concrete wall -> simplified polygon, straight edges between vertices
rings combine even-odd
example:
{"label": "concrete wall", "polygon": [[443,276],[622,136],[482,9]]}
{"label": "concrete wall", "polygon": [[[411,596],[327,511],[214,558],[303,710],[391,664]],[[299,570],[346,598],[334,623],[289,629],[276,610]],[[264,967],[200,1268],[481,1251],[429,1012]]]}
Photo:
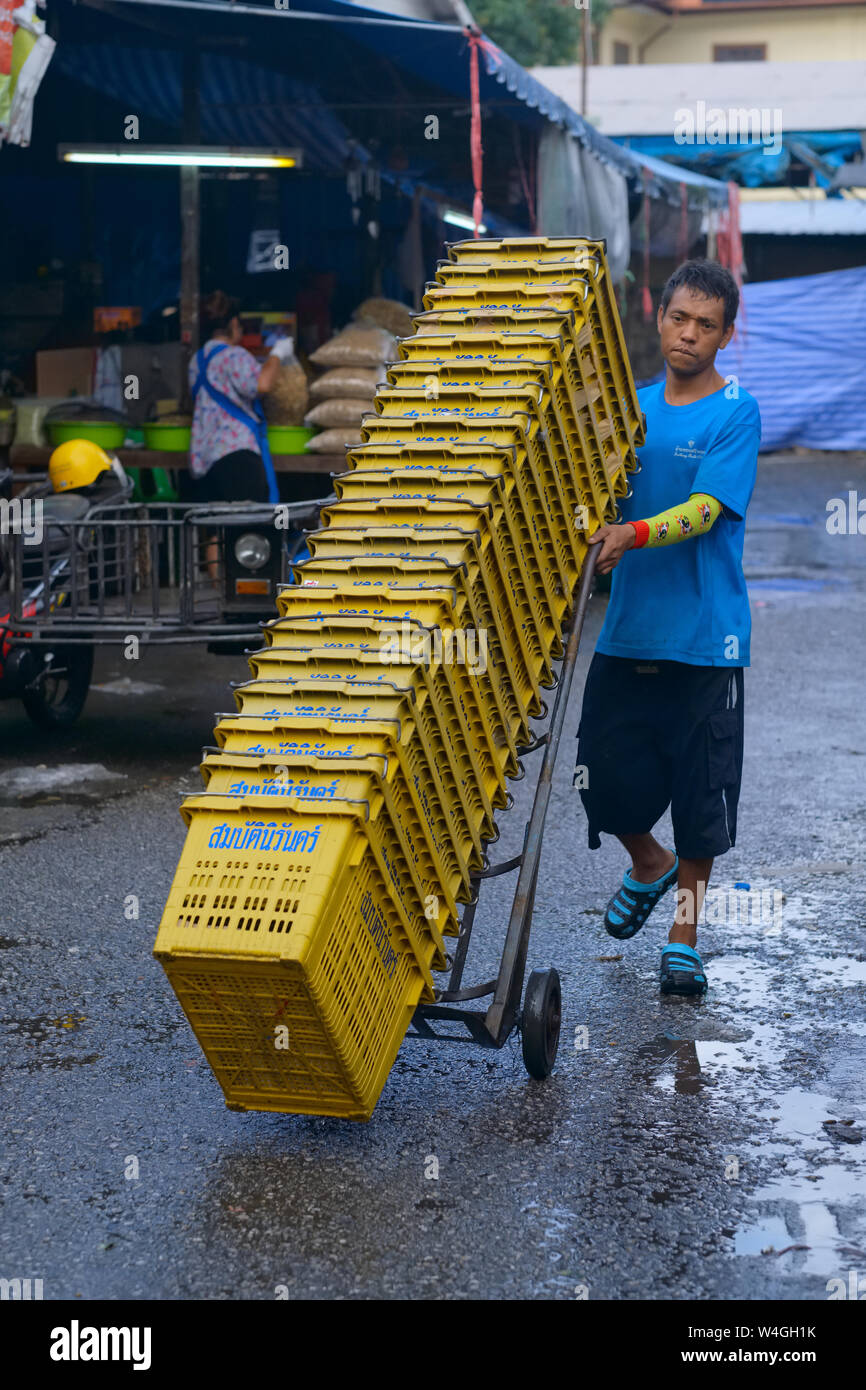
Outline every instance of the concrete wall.
{"label": "concrete wall", "polygon": [[643,61],[652,64],[713,62],[713,44],[766,44],[766,61],[866,60],[866,4],[782,9],[773,8],[735,12],[680,13],[671,15],[623,7],[613,10],[603,27],[597,60],[604,64],[612,64],[615,40],[631,44],[631,63],[639,62],[638,46],[646,44]]}
{"label": "concrete wall", "polygon": [[[782,110],[781,124],[786,131],[866,129],[866,84],[862,62],[824,60],[807,62],[673,63],[620,66],[594,65],[589,72],[588,119],[602,133],[614,136],[673,134],[677,109],[693,107],[699,98],[709,107],[748,108],[758,106]],[[577,65],[534,68],[532,74],[572,106],[579,109],[581,72]]]}

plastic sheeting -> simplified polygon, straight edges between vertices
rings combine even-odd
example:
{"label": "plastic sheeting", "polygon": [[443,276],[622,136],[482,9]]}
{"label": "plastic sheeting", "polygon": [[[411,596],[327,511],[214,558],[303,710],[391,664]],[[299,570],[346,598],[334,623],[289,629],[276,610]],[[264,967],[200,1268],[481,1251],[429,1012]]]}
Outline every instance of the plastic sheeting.
{"label": "plastic sheeting", "polygon": [[[653,257],[686,259],[689,250],[700,237],[705,213],[687,203],[684,215],[683,208],[665,200],[654,200],[651,205],[650,228],[650,252]],[[642,203],[632,221],[630,231],[633,251],[645,251],[646,228]]]}
{"label": "plastic sheeting", "polygon": [[762,452],[797,446],[820,450],[866,450],[866,266],[822,274],[746,285],[742,291],[743,301],[736,340],[717,358],[717,368],[726,376],[735,376],[739,384],[758,399],[762,421]]}
{"label": "plastic sheeting", "polygon": [[540,233],[551,236],[581,236],[607,240],[607,254],[613,281],[618,284],[623,278],[631,256],[628,211],[628,189],[626,179],[618,169],[597,159],[566,131],[552,127],[542,133],[539,145],[538,170],[538,220]]}
{"label": "plastic sheeting", "polygon": [[[797,156],[797,147],[803,147],[817,158],[817,164],[834,171],[862,152],[860,135],[857,131],[811,132],[796,133],[785,131],[781,138],[781,146],[777,151],[756,141],[733,141],[716,144],[680,144],[671,136],[638,136],[618,137],[623,146],[640,159],[666,161],[668,170],[672,164],[687,166],[693,171],[697,168],[719,180],[733,179],[747,188],[785,182],[793,156]],[[816,165],[816,180],[819,186],[828,187],[832,179]]]}

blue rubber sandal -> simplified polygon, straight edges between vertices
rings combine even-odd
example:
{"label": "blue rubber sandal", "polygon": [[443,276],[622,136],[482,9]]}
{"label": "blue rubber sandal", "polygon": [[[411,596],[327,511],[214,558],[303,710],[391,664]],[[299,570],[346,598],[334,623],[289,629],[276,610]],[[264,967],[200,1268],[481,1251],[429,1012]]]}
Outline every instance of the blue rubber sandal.
{"label": "blue rubber sandal", "polygon": [[663,994],[674,994],[688,996],[698,996],[705,993],[708,986],[703,964],[697,951],[689,946],[676,943],[670,943],[663,948],[660,972],[660,989]]}
{"label": "blue rubber sandal", "polygon": [[678,856],[671,867],[659,880],[648,883],[639,883],[626,873],[621,887],[610,901],[605,912],[604,925],[609,935],[621,940],[630,939],[639,931],[660,899],[676,881],[678,870]]}

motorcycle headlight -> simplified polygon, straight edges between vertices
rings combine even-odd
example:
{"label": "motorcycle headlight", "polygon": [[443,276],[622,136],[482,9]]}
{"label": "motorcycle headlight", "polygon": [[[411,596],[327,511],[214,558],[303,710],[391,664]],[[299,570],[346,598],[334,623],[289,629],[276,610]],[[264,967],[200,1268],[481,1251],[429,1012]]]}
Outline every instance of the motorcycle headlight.
{"label": "motorcycle headlight", "polygon": [[271,553],[271,544],[267,537],[258,533],[245,533],[236,540],[234,547],[234,554],[239,564],[248,569],[254,571],[262,568],[269,560]]}

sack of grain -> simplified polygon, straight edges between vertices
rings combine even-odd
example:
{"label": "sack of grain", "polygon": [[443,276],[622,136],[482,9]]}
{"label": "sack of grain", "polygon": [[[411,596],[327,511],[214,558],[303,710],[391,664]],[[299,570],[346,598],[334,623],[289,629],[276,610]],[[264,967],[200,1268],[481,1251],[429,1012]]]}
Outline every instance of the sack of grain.
{"label": "sack of grain", "polygon": [[310,361],[318,367],[357,367],[378,368],[383,361],[395,360],[397,353],[397,345],[394,336],[382,328],[371,324],[353,323],[311,354]]}
{"label": "sack of grain", "polygon": [[267,422],[276,425],[302,426],[308,403],[309,391],[306,375],[303,368],[295,358],[281,365],[276,381],[272,389],[262,398]]}
{"label": "sack of grain", "polygon": [[359,429],[345,428],[326,429],[307,441],[306,452],[333,453],[341,454],[345,449],[358,446],[362,443]]}
{"label": "sack of grain", "polygon": [[335,368],[326,372],[310,385],[310,398],[314,401],[321,401],[334,398],[352,398],[372,401],[378,384],[386,380],[384,365],[377,369],[354,367]]}
{"label": "sack of grain", "polygon": [[353,313],[353,319],[357,321],[366,321],[379,325],[397,338],[408,337],[413,333],[412,312],[403,302],[381,297],[372,297],[362,302]]}
{"label": "sack of grain", "polygon": [[304,422],[309,426],[315,426],[328,429],[346,426],[356,426],[364,414],[372,410],[372,401],[361,398],[333,398],[321,402],[308,412]]}

